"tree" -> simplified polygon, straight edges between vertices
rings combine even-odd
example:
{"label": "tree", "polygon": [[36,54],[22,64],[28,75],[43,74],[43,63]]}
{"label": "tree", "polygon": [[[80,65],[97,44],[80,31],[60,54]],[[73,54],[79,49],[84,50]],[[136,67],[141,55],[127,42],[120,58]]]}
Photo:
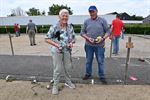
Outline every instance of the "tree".
{"label": "tree", "polygon": [[45,16],[46,12],[44,11],[43,10],[41,14],[44,16]]}
{"label": "tree", "polygon": [[49,10],[48,15],[58,15],[60,10],[63,9],[67,9],[68,10],[70,15],[74,14],[73,13],[73,12],[70,7],[69,8],[66,4],[65,6],[63,5],[53,4],[50,8],[49,6]]}
{"label": "tree", "polygon": [[134,15],[132,16],[131,16],[133,20],[142,20],[145,19],[141,16],[138,16]]}
{"label": "tree", "polygon": [[30,16],[36,16],[41,15],[41,14],[39,10],[40,9],[37,9],[33,7],[34,8],[30,8],[29,11],[26,11],[27,15]]}
{"label": "tree", "polygon": [[25,16],[24,12],[20,7],[16,7],[18,8],[15,8],[11,10],[11,14],[7,16]]}

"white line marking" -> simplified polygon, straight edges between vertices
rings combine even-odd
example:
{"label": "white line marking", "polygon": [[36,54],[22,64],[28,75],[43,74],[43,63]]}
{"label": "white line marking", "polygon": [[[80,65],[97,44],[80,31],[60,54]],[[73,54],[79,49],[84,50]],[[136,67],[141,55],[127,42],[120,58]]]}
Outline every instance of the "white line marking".
{"label": "white line marking", "polygon": [[149,64],[150,64],[150,60],[149,62],[146,58],[145,61]]}

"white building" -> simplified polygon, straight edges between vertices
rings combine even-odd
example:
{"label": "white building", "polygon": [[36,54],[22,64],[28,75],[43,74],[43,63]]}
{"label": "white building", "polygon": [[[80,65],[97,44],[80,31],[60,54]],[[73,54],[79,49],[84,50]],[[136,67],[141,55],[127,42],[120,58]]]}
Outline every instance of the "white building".
{"label": "white building", "polygon": [[[58,16],[56,15],[53,15],[49,16],[22,16],[6,17],[0,17],[0,26],[10,26],[15,24],[16,23],[20,24],[21,25],[27,25],[27,23],[28,23],[30,19],[37,25],[52,25],[56,24],[58,20]],[[89,15],[71,15],[70,14],[69,23],[76,24],[83,24],[84,20],[90,17]],[[109,25],[110,25],[113,19],[115,19],[116,15],[102,15],[99,17],[105,18]],[[133,21],[123,20],[124,23],[136,24],[143,23],[142,21]]]}
{"label": "white building", "polygon": [[[21,25],[27,25],[27,23],[28,23],[30,19],[37,25],[51,25],[56,24],[58,20],[58,16],[57,15],[54,15],[50,16],[22,16],[6,17],[0,17],[0,26],[6,26],[15,25],[13,24],[17,23]],[[90,17],[89,15],[70,15],[69,22],[69,23],[76,24],[83,24],[84,20]],[[102,17],[109,23],[107,24],[111,24],[112,21],[115,17],[115,15],[101,15],[101,17]]]}

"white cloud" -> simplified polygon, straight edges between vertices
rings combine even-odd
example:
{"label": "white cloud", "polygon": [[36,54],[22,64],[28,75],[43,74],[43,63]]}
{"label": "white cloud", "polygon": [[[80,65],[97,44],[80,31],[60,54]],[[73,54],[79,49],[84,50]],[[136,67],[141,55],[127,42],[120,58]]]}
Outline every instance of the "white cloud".
{"label": "white cloud", "polygon": [[0,16],[6,16],[10,14],[11,10],[17,7],[21,7],[23,10],[27,11],[29,8],[34,7],[40,9],[42,12],[42,10],[46,10],[47,13],[48,11],[48,7],[52,5],[53,3],[56,4],[62,4],[66,5],[67,4],[72,9],[74,14],[76,15],[80,14],[84,15],[89,13],[88,12],[87,10],[90,5],[96,5],[99,10],[99,14],[104,14],[116,11],[119,12],[126,12],[132,15],[134,14],[137,15],[143,16],[145,17],[150,14],[150,0],[104,0],[106,1],[98,0],[0,0]]}

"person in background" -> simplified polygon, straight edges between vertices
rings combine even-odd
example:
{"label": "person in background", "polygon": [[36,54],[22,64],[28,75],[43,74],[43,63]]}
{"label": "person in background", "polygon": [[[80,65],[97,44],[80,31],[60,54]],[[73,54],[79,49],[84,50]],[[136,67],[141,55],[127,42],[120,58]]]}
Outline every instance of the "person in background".
{"label": "person in background", "polygon": [[51,26],[47,34],[48,39],[46,39],[46,42],[50,44],[51,44],[51,48],[53,63],[53,81],[54,81],[52,90],[52,94],[56,95],[57,94],[59,93],[58,88],[58,86],[60,78],[62,71],[64,71],[65,81],[65,85],[69,87],[70,88],[75,89],[75,85],[72,83],[70,74],[72,65],[71,60],[71,53],[73,45],[75,42],[75,35],[74,30],[72,25],[68,24],[69,14],[68,10],[64,9],[61,9],[59,13],[59,19],[58,23],[54,26]]}
{"label": "person in background", "polygon": [[20,26],[21,25],[17,24],[18,30],[18,36],[20,36]]}
{"label": "person in background", "polygon": [[98,72],[99,78],[102,83],[103,84],[107,84],[107,83],[104,72],[104,62],[105,54],[104,56],[105,50],[105,39],[109,36],[110,32],[110,28],[109,28],[107,23],[105,19],[102,18],[97,16],[98,11],[96,7],[97,6],[90,6],[88,10],[91,18],[89,18],[85,20],[83,25],[81,29],[81,33],[80,33],[83,38],[84,38],[86,42],[85,43],[85,47],[84,47],[86,55],[86,73],[84,77],[83,76],[83,80],[91,79],[92,77],[92,65],[94,54],[95,54],[97,60],[98,66]]}
{"label": "person in background", "polygon": [[35,23],[32,22],[32,20],[29,20],[29,24],[28,22],[26,29],[26,32],[29,36],[30,44],[31,46],[36,45],[35,40],[35,35],[37,32],[37,28],[35,24]]}
{"label": "person in background", "polygon": [[112,27],[111,28],[112,30],[110,39],[112,39],[113,49],[113,54],[118,55],[119,51],[119,39],[121,35],[121,33],[122,33],[124,28],[122,27],[124,27],[124,23],[120,20],[120,17],[117,13],[116,17],[112,22]]}
{"label": "person in background", "polygon": [[14,25],[14,31],[16,35],[17,38],[19,35],[18,31],[18,27],[16,23]]}

